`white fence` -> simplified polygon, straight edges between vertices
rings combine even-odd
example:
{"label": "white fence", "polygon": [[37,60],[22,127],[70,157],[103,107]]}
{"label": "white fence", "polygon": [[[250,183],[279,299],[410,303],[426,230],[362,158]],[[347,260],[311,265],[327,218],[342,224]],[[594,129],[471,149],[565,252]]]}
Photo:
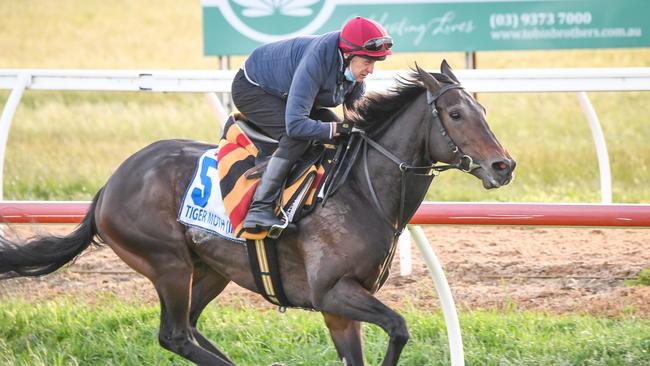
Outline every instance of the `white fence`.
{"label": "white fence", "polygon": [[[78,70],[0,69],[0,89],[8,89],[12,91],[5,105],[0,121],[0,181],[2,183],[5,151],[8,134],[15,111],[25,90],[112,91],[184,92],[210,93],[212,106],[222,115],[227,113],[213,93],[229,93],[231,81],[236,71],[136,70]],[[601,198],[602,203],[611,203],[611,175],[607,149],[601,126],[594,109],[586,93],[592,91],[650,91],[650,68],[595,68],[593,69],[531,69],[497,70],[456,70],[456,75],[469,92],[576,92],[591,129],[597,152],[600,174]],[[384,90],[393,84],[395,75],[405,75],[408,71],[378,71],[368,79],[368,90]],[[3,196],[0,183],[0,201]]]}
{"label": "white fence", "polygon": [[[12,90],[0,118],[0,201],[2,197],[2,175],[7,139],[15,111],[25,90],[112,91],[182,92],[208,93],[211,103],[224,120],[226,112],[214,92],[229,93],[234,71],[180,71],[157,70],[153,71],[79,70],[0,70],[0,89]],[[508,70],[458,70],[454,72],[469,92],[576,92],[591,128],[599,162],[602,203],[611,203],[611,176],[606,145],[599,121],[586,93],[592,91],[650,91],[650,68],[609,68],[605,69],[530,69]],[[464,360],[461,334],[453,298],[441,266],[420,227],[410,227],[417,245],[424,257],[439,294],[442,309],[447,325],[452,366],[464,365]],[[392,85],[395,76],[406,72],[376,72],[368,81],[368,90],[383,90]],[[410,242],[401,239],[400,253],[410,253]],[[408,267],[401,272],[409,272]]]}

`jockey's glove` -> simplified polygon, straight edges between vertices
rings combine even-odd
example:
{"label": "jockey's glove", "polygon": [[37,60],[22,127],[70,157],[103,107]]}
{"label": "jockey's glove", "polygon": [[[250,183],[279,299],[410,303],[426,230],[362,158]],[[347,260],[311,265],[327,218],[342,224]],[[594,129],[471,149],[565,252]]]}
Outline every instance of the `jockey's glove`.
{"label": "jockey's glove", "polygon": [[350,135],[353,125],[349,122],[343,121],[345,122],[337,122],[336,125],[336,133],[340,136],[346,136]]}

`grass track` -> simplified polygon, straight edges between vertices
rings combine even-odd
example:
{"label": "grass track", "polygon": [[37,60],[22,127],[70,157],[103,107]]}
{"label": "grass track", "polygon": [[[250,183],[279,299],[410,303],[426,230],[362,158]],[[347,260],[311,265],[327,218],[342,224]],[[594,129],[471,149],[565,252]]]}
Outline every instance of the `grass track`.
{"label": "grass track", "polygon": [[[0,304],[0,360],[1,365],[172,365],[189,364],[159,348],[157,340],[158,307],[121,303],[109,298],[101,299],[93,305],[79,304],[72,299],[60,298],[54,301],[30,305],[15,299]],[[515,312],[514,308],[505,312],[477,311],[462,313],[460,318],[464,340],[467,365],[641,365],[650,363],[650,320],[638,319],[631,315],[618,319],[610,319],[573,315],[562,316]],[[215,341],[239,365],[265,365],[275,361],[281,361],[293,366],[340,365],[320,314],[290,309],[284,316],[273,310],[263,311],[248,307],[231,307],[209,306],[199,326],[203,333]],[[419,312],[406,306],[402,311],[409,325],[411,339],[403,354],[401,365],[449,365],[447,340],[442,315]],[[365,349],[368,365],[378,365],[385,349],[387,337],[377,326],[364,326]]]}

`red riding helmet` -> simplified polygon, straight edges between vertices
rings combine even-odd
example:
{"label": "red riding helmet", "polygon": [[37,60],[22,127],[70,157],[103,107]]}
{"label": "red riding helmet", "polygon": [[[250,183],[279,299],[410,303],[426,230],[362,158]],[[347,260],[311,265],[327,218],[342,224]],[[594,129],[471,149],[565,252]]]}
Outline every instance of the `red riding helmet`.
{"label": "red riding helmet", "polygon": [[393,44],[392,39],[381,25],[373,20],[357,16],[346,23],[340,32],[339,47],[343,52],[353,55],[357,55],[364,56],[376,59],[383,59],[388,55],[392,54],[391,48]]}

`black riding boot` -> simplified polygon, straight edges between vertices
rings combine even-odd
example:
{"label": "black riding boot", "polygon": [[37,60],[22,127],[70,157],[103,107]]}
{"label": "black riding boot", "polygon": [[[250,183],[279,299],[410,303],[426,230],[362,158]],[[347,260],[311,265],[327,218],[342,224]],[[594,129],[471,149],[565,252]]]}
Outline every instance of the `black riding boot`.
{"label": "black riding boot", "polygon": [[263,230],[267,230],[274,225],[281,225],[282,221],[275,215],[275,202],[285,181],[286,177],[293,165],[293,162],[287,159],[273,156],[270,160],[255,191],[251,205],[244,221],[243,228],[251,232]]}

